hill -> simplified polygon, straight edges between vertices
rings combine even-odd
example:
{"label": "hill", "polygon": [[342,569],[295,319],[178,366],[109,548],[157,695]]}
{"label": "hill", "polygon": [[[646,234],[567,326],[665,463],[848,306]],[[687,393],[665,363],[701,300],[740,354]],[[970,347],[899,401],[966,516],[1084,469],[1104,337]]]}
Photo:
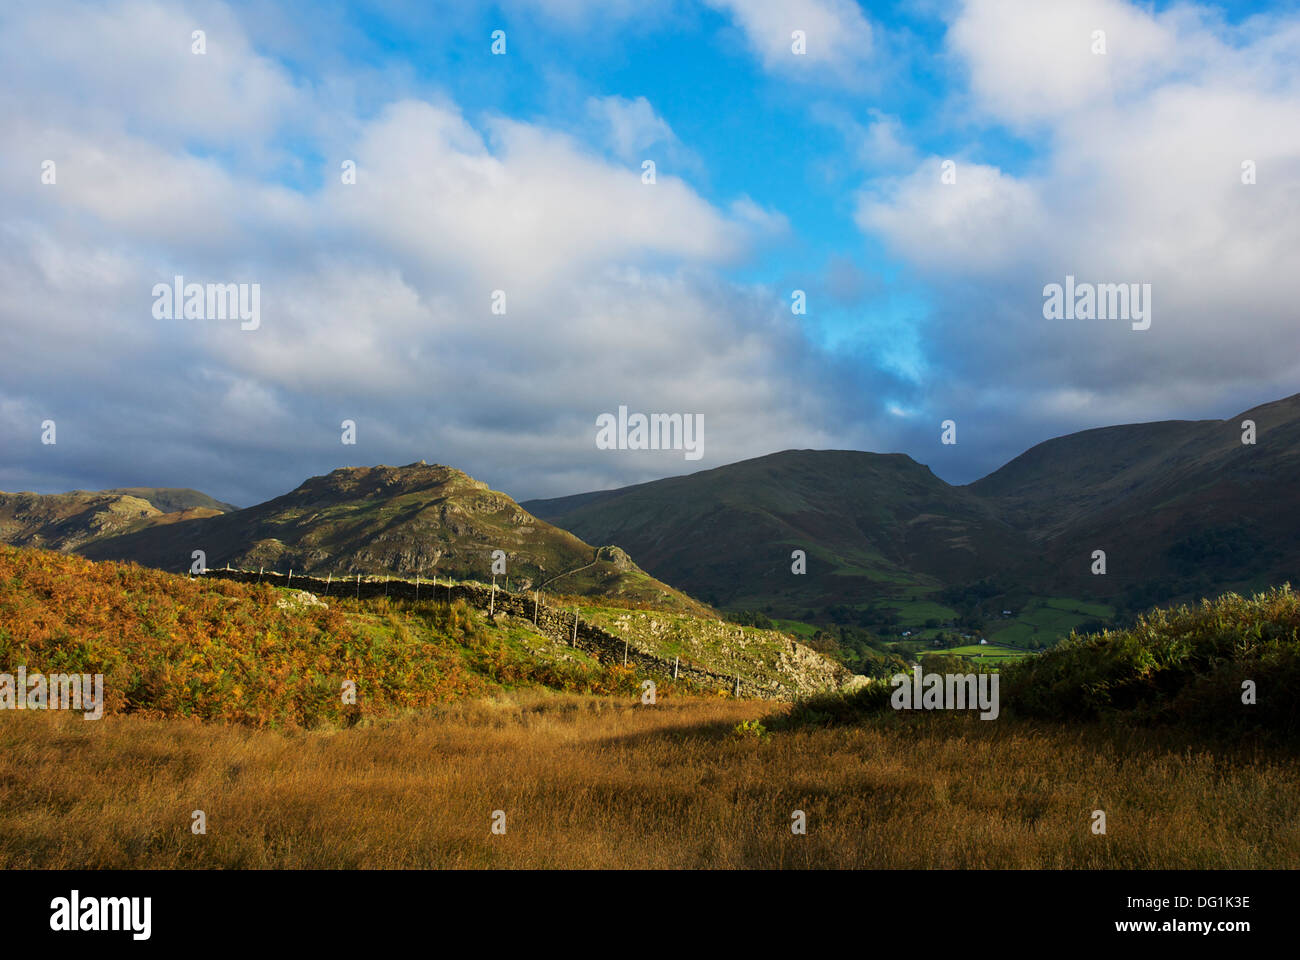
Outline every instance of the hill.
{"label": "hill", "polygon": [[[601,606],[557,605],[475,583],[427,582],[413,597],[409,582],[351,584],[305,577],[271,579],[219,571],[193,578],[128,564],[96,563],[74,555],[0,546],[0,661],[47,673],[103,673],[107,712],[293,726],[344,721],[524,686],[640,697],[642,680],[651,678],[668,693],[675,690],[781,700],[841,688],[856,681],[843,666],[773,631],[744,629],[696,616]],[[339,694],[344,680],[356,683],[365,710],[348,711]],[[574,608],[580,610],[581,630],[574,625]]]}
{"label": "hill", "polygon": [[120,535],[100,538],[77,549],[96,560],[128,560],[173,571],[190,570],[193,551],[204,550],[207,565],[325,575],[386,574],[400,577],[439,576],[463,580],[491,581],[493,550],[505,551],[507,572],[500,579],[515,589],[540,589],[586,596],[601,596],[705,615],[708,609],[642,571],[621,549],[599,549],[532,515],[507,496],[453,468],[421,462],[402,467],[383,466],[344,468],[310,479],[288,494],[243,510],[123,531]]}
{"label": "hill", "polygon": [[[1165,600],[1268,585],[1295,579],[1300,569],[1300,499],[1295,496],[1295,477],[1300,470],[1300,394],[1257,407],[1226,420],[1154,422],[1089,430],[1041,443],[967,488],[1030,537],[1053,587],[1067,592],[1120,597],[1124,606],[1138,608]],[[1095,548],[1106,550],[1108,571],[1105,577],[1090,574],[1090,555]],[[1242,444],[1242,422],[1255,422],[1256,443]]]}
{"label": "hill", "polygon": [[[292,727],[353,723],[360,719],[523,686],[633,696],[638,689],[632,672],[603,666],[582,652],[553,642],[521,621],[497,624],[464,604],[426,603],[400,607],[383,601],[319,600],[309,594],[203,578],[193,579],[129,564],[95,563],[76,556],[0,545],[0,663],[25,665],[29,673],[103,673],[105,714],[130,714]],[[356,705],[344,703],[341,693],[344,680],[356,684]]]}
{"label": "hill", "polygon": [[196,509],[209,510],[222,513],[232,512],[240,508],[231,504],[219,501],[197,490],[184,488],[129,487],[131,488],[117,488],[101,491],[101,494],[131,496],[146,500],[165,514],[178,513]]}
{"label": "hill", "polygon": [[194,490],[165,488],[123,488],[96,492],[74,491],[64,494],[0,493],[0,542],[59,550],[74,550],[104,538],[138,530],[159,523],[213,516],[236,508]]}
{"label": "hill", "polygon": [[[649,572],[715,604],[763,609],[775,615],[827,617],[834,605],[851,609],[883,601],[915,622],[982,624],[1016,639],[1053,635],[1115,609],[1136,611],[1156,603],[1292,580],[1300,573],[1300,499],[1293,494],[1300,466],[1300,394],[1221,421],[1171,421],[1098,428],[1040,443],[990,475],[965,487],[952,487],[906,456],[834,451],[787,451],[686,476],[617,489],[525,503],[534,513],[590,539],[617,544],[636,555]],[[790,550],[807,550],[808,575],[790,575]],[[1092,574],[1092,552],[1100,548],[1108,555],[1106,576]],[[1242,444],[1242,422],[1256,422],[1257,443]],[[1052,609],[1070,612],[1062,623],[1046,626]],[[1015,623],[987,623],[1009,607]]]}
{"label": "hill", "polygon": [[[527,502],[528,509],[587,538],[618,544],[659,576],[714,604],[737,607],[763,605],[791,611],[890,596],[910,586],[926,589],[983,576],[989,568],[1024,560],[1026,540],[970,492],[948,485],[910,457],[847,451],[790,450],[690,475],[594,494]],[[807,574],[793,574],[791,553],[798,548],[807,553]]]}

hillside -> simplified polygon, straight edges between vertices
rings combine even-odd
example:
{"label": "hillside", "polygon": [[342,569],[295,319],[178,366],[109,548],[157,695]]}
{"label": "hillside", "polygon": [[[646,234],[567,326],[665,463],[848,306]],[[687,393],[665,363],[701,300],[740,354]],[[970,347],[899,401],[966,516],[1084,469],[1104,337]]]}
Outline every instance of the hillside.
{"label": "hillside", "polygon": [[240,508],[228,503],[219,501],[197,490],[185,488],[128,487],[103,490],[101,494],[131,496],[146,500],[165,514],[178,513],[197,509],[223,513],[232,512]]}
{"label": "hillside", "polygon": [[567,531],[535,518],[507,496],[453,468],[420,462],[403,467],[388,466],[344,468],[310,479],[286,495],[239,511],[135,529],[86,544],[79,552],[95,560],[128,560],[172,571],[190,570],[193,550],[205,551],[207,565],[326,575],[385,574],[401,577],[437,575],[460,580],[492,580],[492,551],[504,550],[507,564],[503,582],[515,589],[542,589],[589,596],[599,596],[708,615],[708,609],[646,574],[621,550],[595,548]]}
{"label": "hillside", "polygon": [[[1073,725],[1102,721],[1131,728],[1168,727],[1182,735],[1239,742],[1271,740],[1294,747],[1300,734],[1300,706],[1292,692],[1300,682],[1300,596],[1287,585],[1248,597],[1231,593],[1196,604],[1148,611],[1130,628],[1071,635],[1050,650],[1001,669],[1000,700],[1009,717]],[[880,679],[851,692],[826,694],[796,705],[785,720],[792,726],[858,722],[870,716],[899,720],[902,716],[891,703],[892,685]],[[945,669],[963,673],[970,665],[957,660]],[[946,668],[927,665],[927,672]]]}
{"label": "hillside", "polygon": [[[77,552],[96,559],[132,560],[173,571],[189,570],[194,550],[205,551],[207,564],[328,575],[380,574],[490,581],[492,551],[507,553],[506,583],[516,590],[536,589],[710,617],[707,605],[768,613],[811,638],[818,626],[836,625],[840,647],[862,653],[870,641],[906,656],[952,641],[986,638],[1019,650],[1047,647],[1076,627],[1124,622],[1151,605],[1300,579],[1300,500],[1293,492],[1300,461],[1300,394],[1222,420],[1157,422],[1099,428],[1045,441],[970,486],[950,486],[907,455],[795,449],[692,474],[617,489],[520,504],[453,468],[424,464],[346,468],[309,480],[282,497],[239,511],[195,491],[140,488],[52,495],[0,494],[0,541]],[[1257,443],[1241,444],[1241,421],[1256,423]],[[1092,574],[1092,552],[1106,551],[1106,575]],[[791,571],[794,550],[806,552],[806,574]],[[878,635],[845,637],[845,626]]]}
{"label": "hillside", "polygon": [[[782,700],[841,688],[854,679],[844,667],[776,632],[741,628],[690,615],[597,606],[580,607],[581,627],[574,631],[574,609],[472,583],[426,582],[413,597],[409,582],[373,580],[353,585],[307,577],[269,579],[219,571],[193,578],[128,564],[98,563],[68,554],[0,546],[0,662],[25,665],[29,671],[104,673],[107,712],[302,726],[347,720],[525,685],[559,690],[640,695],[640,680],[651,678],[665,689],[740,696]],[[346,711],[338,693],[343,680],[351,680],[364,695],[364,711]]]}
{"label": "hillside", "polygon": [[[104,674],[105,713],[186,718],[247,724],[312,727],[321,724],[349,724],[361,719],[524,686],[633,696],[638,690],[633,674],[548,639],[522,620],[496,623],[464,604],[426,603],[399,607],[382,600],[357,602],[256,585],[184,577],[130,564],[95,563],[76,556],[0,545],[0,663],[25,665],[29,672]],[[340,686],[347,679],[357,686],[356,706],[343,703]]]}
{"label": "hillside", "polygon": [[[1300,572],[1300,499],[1295,496],[1295,478],[1300,469],[1300,394],[1218,421],[1172,421],[1099,428],[1041,443],[968,488],[1031,538],[1043,556],[1053,586],[1067,592],[1126,597],[1126,606],[1137,607],[1165,600],[1295,580]],[[1108,575],[1094,578],[1088,569],[1091,551],[1099,548],[1107,551]],[[1256,444],[1243,445],[1241,422],[1250,419],[1257,425]]]}
{"label": "hillside", "polygon": [[[760,608],[776,615],[825,617],[833,605],[852,608],[880,601],[913,618],[952,622],[962,608],[985,607],[972,624],[1009,606],[1020,622],[988,625],[1015,637],[1046,636],[1049,608],[1077,611],[1062,623],[1065,632],[1093,616],[1232,589],[1258,588],[1300,575],[1300,499],[1293,494],[1300,465],[1300,394],[1218,421],[1171,421],[1091,429],[1038,444],[990,475],[966,487],[952,487],[906,456],[835,451],[787,451],[682,477],[562,498],[526,502],[527,509],[588,539],[617,544],[636,555],[650,573],[716,605]],[[808,575],[790,574],[790,550],[807,550]],[[1091,574],[1094,549],[1107,552],[1106,576]],[[1241,421],[1256,421],[1257,443],[1243,446]]]}
{"label": "hillside", "polygon": [[1089,635],[1074,635],[1040,656],[1020,662],[1007,671],[1005,696],[1014,709],[1023,715],[1068,722],[1118,717],[1143,722],[1172,723],[1189,730],[1211,731],[1220,737],[1261,731],[1294,743],[1300,732],[1300,707],[1293,693],[1300,681],[1300,596],[1285,586],[1247,597],[1231,593],[1191,606],[1154,610],[1140,617],[1132,628]]}
{"label": "hillside", "polygon": [[235,508],[194,490],[165,488],[123,488],[96,492],[74,491],[64,494],[0,493],[0,543],[60,550],[75,550],[98,540],[145,528],[152,525],[213,516]]}
{"label": "hillside", "polygon": [[[807,450],[787,451],[693,474],[595,494],[527,502],[529,510],[586,538],[617,544],[638,558],[654,574],[714,604],[730,606],[771,605],[787,611],[892,595],[911,586],[930,590],[941,584],[978,578],[993,566],[1005,567],[1024,561],[1026,541],[978,498],[937,478],[929,469],[902,455]],[[799,548],[807,553],[807,574],[792,574],[791,552]]]}

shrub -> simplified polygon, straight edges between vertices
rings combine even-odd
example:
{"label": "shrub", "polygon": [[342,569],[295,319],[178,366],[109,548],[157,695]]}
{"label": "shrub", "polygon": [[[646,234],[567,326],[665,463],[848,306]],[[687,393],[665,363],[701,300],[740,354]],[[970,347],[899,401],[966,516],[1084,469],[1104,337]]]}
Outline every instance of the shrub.
{"label": "shrub", "polygon": [[[1231,735],[1256,730],[1291,738],[1300,735],[1300,702],[1294,692],[1300,682],[1300,598],[1288,585],[1246,598],[1233,593],[1190,607],[1154,610],[1140,617],[1132,628],[1089,635],[1072,634],[1051,650],[1005,669],[1002,687],[1004,700],[1016,713],[1062,721],[1089,720],[1119,716],[1143,722],[1173,722]],[[1257,702],[1252,705],[1242,703],[1244,681],[1254,681]]]}

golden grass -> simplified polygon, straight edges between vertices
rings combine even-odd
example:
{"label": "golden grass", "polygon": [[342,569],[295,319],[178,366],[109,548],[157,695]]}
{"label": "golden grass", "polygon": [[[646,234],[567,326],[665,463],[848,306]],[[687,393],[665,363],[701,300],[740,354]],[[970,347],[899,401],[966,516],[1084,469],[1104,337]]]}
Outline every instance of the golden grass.
{"label": "golden grass", "polygon": [[[881,718],[856,726],[774,732],[762,738],[736,736],[735,724],[771,713],[771,704],[677,698],[644,707],[630,700],[522,692],[502,700],[461,702],[428,712],[332,732],[286,731],[123,716],[88,722],[73,714],[0,713],[0,868],[190,868],[548,868],[1259,868],[1300,866],[1300,759],[1281,753],[1234,755],[1185,745],[1158,734],[947,717]],[[809,816],[806,837],[790,833],[791,813],[800,808]],[[207,813],[208,834],[192,835],[189,816],[197,808]],[[1092,810],[1107,812],[1108,835],[1090,833]],[[490,833],[492,810],[506,811],[506,835]]]}

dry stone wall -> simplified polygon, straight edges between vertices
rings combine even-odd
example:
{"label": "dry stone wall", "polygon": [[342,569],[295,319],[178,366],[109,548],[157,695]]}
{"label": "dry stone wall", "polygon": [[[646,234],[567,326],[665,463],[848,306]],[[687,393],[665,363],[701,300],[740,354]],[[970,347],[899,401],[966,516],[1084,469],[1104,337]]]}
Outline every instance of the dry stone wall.
{"label": "dry stone wall", "polygon": [[201,576],[244,583],[265,583],[272,586],[307,591],[321,597],[376,598],[386,596],[412,600],[421,599],[452,602],[459,599],[482,611],[511,616],[535,624],[539,631],[607,663],[626,663],[648,677],[664,679],[677,677],[707,689],[718,689],[743,697],[761,699],[792,699],[802,685],[775,681],[759,683],[742,676],[720,674],[698,666],[658,657],[636,648],[619,635],[584,621],[574,610],[554,607],[538,595],[514,593],[475,582],[443,582],[366,578],[337,579],[256,571],[211,569]]}

